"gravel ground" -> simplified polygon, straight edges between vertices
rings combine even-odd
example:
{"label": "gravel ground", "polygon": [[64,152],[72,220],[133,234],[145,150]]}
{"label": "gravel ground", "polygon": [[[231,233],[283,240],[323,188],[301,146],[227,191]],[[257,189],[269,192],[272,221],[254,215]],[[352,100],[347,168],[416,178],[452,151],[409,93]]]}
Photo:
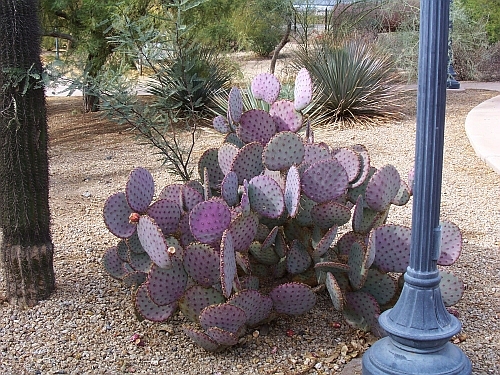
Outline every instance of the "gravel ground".
{"label": "gravel ground", "polygon": [[[326,294],[319,294],[319,303],[311,312],[294,319],[280,319],[256,331],[249,331],[235,348],[216,354],[207,353],[192,343],[180,330],[185,321],[181,315],[162,325],[135,320],[130,301],[130,292],[105,274],[100,264],[104,250],[117,242],[105,228],[101,215],[103,204],[109,194],[123,190],[128,172],[135,166],[145,166],[154,174],[158,190],[171,181],[149,148],[132,140],[129,134],[109,125],[105,127],[96,116],[79,114],[76,99],[49,99],[51,142],[51,201],[57,289],[51,298],[28,310],[22,310],[4,303],[0,305],[0,374],[118,374],[122,373],[207,375],[244,374],[337,374],[351,358],[358,356],[375,340],[372,336],[349,328],[334,310]],[[453,221],[463,230],[464,250],[460,259],[451,269],[467,283],[466,294],[457,306],[463,326],[462,335],[453,339],[472,361],[474,374],[500,374],[500,265],[498,224],[500,220],[499,189],[500,176],[491,171],[475,154],[465,135],[464,124],[467,113],[477,104],[495,95],[491,92],[471,91],[448,93],[442,204],[442,217]],[[334,146],[364,143],[371,153],[373,165],[380,167],[391,162],[404,176],[413,164],[415,125],[415,92],[405,94],[407,117],[403,120],[371,128],[317,131],[316,138]],[[204,129],[197,145],[196,157],[209,144],[220,144],[221,138],[209,129]],[[388,221],[410,225],[410,205],[392,210]],[[135,334],[141,335],[139,345],[130,338]],[[0,294],[3,290],[3,274],[0,278]]]}

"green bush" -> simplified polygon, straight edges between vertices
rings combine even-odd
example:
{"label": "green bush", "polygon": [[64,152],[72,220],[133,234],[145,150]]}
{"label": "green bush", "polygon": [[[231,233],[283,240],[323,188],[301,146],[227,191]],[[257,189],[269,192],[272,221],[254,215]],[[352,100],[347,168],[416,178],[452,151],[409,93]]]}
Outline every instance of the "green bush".
{"label": "green bush", "polygon": [[490,44],[500,41],[500,0],[458,0],[458,3],[462,5],[471,16],[474,21],[479,22],[484,22],[486,31],[488,35],[488,39]]}
{"label": "green bush", "polygon": [[315,122],[320,124],[343,123],[369,123],[381,118],[393,118],[399,116],[396,86],[400,81],[392,57],[362,40],[353,40],[338,44],[332,43],[327,38],[314,43],[313,47],[306,52],[301,49],[296,55],[294,64],[298,67],[302,66],[308,69],[314,81],[316,87],[312,105],[307,112]]}
{"label": "green bush", "polygon": [[233,16],[233,28],[237,36],[238,46],[244,49],[250,50],[261,56],[268,56],[275,48],[280,41],[285,31],[286,25],[289,19],[288,14],[288,4],[286,0],[252,0],[242,4],[235,12]]}

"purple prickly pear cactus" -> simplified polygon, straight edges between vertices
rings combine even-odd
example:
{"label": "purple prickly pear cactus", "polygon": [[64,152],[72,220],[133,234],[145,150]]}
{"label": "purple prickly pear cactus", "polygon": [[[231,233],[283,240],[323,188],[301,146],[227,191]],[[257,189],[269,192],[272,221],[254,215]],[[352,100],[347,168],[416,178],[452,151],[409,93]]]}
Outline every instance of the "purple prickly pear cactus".
{"label": "purple prickly pear cactus", "polygon": [[338,226],[332,226],[325,234],[318,243],[314,250],[313,255],[315,257],[321,257],[327,252],[334,240],[337,234]]}
{"label": "purple prickly pear cactus", "polygon": [[292,102],[285,100],[280,100],[273,103],[269,111],[270,116],[272,117],[276,125],[278,132],[287,131],[294,132],[294,133],[300,130],[302,126],[303,121],[303,117],[301,113],[296,111]]}
{"label": "purple prickly pear cactus", "polygon": [[195,206],[191,211],[189,215],[189,223],[192,234],[200,242],[208,244],[213,244],[219,242],[223,233],[229,226],[231,218],[231,214],[229,209],[226,205],[216,201],[204,201]]}
{"label": "purple prickly pear cactus", "polygon": [[124,262],[118,255],[117,247],[110,247],[104,254],[102,260],[103,265],[108,274],[114,278],[121,280],[127,273],[124,267]]}
{"label": "purple prickly pear cactus", "polygon": [[166,199],[171,201],[178,202],[181,193],[182,187],[185,185],[181,184],[171,184],[163,188],[158,197],[158,200]]}
{"label": "purple prickly pear cactus", "polygon": [[279,228],[280,227],[276,226],[275,225],[269,234],[262,243],[262,248],[265,249],[269,248],[270,247],[274,244]]}
{"label": "purple prickly pear cactus", "polygon": [[224,174],[220,168],[218,160],[218,148],[212,148],[205,151],[200,158],[198,164],[198,172],[200,177],[203,178],[204,176],[204,168],[207,168],[209,173],[210,185],[211,188],[216,189],[219,187],[222,180],[224,178]]}
{"label": "purple prickly pear cactus", "polygon": [[230,332],[235,333],[245,324],[247,317],[243,309],[235,305],[227,303],[209,306],[203,309],[199,318],[201,326],[206,330],[212,327],[216,327]]}
{"label": "purple prickly pear cactus", "polygon": [[151,202],[154,194],[154,181],[152,176],[146,168],[139,167],[130,172],[126,185],[126,190],[125,190],[127,201],[132,210],[139,213],[145,213]]}
{"label": "purple prickly pear cactus", "polygon": [[191,278],[201,286],[208,287],[217,283],[220,277],[219,269],[220,261],[220,256],[213,248],[206,244],[198,243],[192,243],[184,249],[183,264],[186,271]]}
{"label": "purple prickly pear cactus", "polygon": [[268,142],[264,149],[262,157],[263,162],[266,168],[270,170],[277,171],[287,170],[289,168],[293,165],[297,165],[301,163],[305,154],[304,146],[299,136],[294,133],[286,131],[278,133]]}
{"label": "purple prickly pear cactus", "polygon": [[379,305],[384,305],[388,303],[392,300],[395,295],[397,291],[397,280],[393,278],[388,274],[381,271],[375,268],[370,268],[365,282],[363,286],[360,290],[362,292],[366,292],[372,295],[377,301]]}
{"label": "purple prickly pear cactus", "polygon": [[238,177],[236,173],[231,171],[226,174],[223,180],[221,186],[221,195],[227,204],[232,207],[237,205],[239,203],[238,188]]}
{"label": "purple prickly pear cactus", "polygon": [[302,68],[298,73],[296,77],[295,83],[294,94],[294,106],[297,111],[300,111],[304,109],[308,106],[312,99],[313,90],[312,87],[312,81],[309,73],[306,68]]}
{"label": "purple prickly pear cactus", "polygon": [[269,317],[273,306],[272,298],[265,296],[255,290],[244,290],[232,296],[226,303],[239,307],[244,310],[247,317],[246,324],[249,326],[254,326]]}
{"label": "purple prickly pear cactus", "polygon": [[231,294],[233,282],[237,274],[235,251],[233,238],[231,232],[227,229],[222,236],[220,256],[220,277],[223,294],[226,298],[229,298]]}
{"label": "purple prickly pear cactus", "polygon": [[191,231],[191,229],[189,223],[189,213],[187,212],[183,214],[182,215],[179,222],[178,232],[180,233],[180,242],[182,246],[186,246],[192,242],[196,240]]}
{"label": "purple prickly pear cactus", "polygon": [[366,250],[365,246],[358,242],[354,242],[351,248],[349,255],[348,262],[349,270],[348,277],[349,275],[349,280],[354,290],[359,290],[363,286],[368,275],[369,265],[369,254]]}
{"label": "purple prickly pear cactus", "polygon": [[252,142],[241,148],[234,158],[231,167],[231,171],[234,171],[238,177],[238,184],[242,185],[244,180],[249,180],[256,176],[260,175],[265,170],[262,161],[263,146],[258,142]]}
{"label": "purple prickly pear cactus", "polygon": [[312,260],[304,245],[298,240],[294,240],[291,245],[286,259],[286,263],[288,272],[292,274],[298,274],[304,272],[311,264]]}
{"label": "purple prickly pear cactus", "polygon": [[361,162],[358,154],[354,151],[348,148],[339,148],[333,152],[334,158],[343,166],[347,173],[349,183],[352,183],[358,176],[361,170]]}
{"label": "purple prickly pear cactus", "polygon": [[237,130],[237,135],[244,143],[260,142],[263,146],[267,144],[272,137],[276,134],[276,125],[273,119],[268,112],[258,109],[253,109],[243,113],[240,120],[240,125]]}
{"label": "purple prickly pear cactus", "polygon": [[375,329],[379,328],[378,323],[378,318],[380,314],[380,308],[377,302],[373,296],[365,292],[356,292],[346,293],[346,307],[364,318],[370,328]]}
{"label": "purple prickly pear cactus", "polygon": [[440,271],[441,280],[439,285],[444,304],[444,305],[448,307],[456,304],[461,298],[464,292],[465,288],[464,283],[453,274],[453,273],[445,271]]}
{"label": "purple prickly pear cactus", "polygon": [[385,272],[405,272],[409,264],[410,254],[410,249],[411,229],[400,225],[391,225],[389,224],[378,227],[371,232],[368,246],[374,248],[375,256],[373,264],[381,270]]}
{"label": "purple prickly pear cactus", "polygon": [[105,201],[103,212],[103,216],[105,224],[109,231],[119,238],[128,238],[133,235],[136,230],[136,223],[129,222],[129,218],[134,211],[130,207],[127,202],[125,194],[121,192],[112,195]]}
{"label": "purple prickly pear cactus", "polygon": [[236,333],[230,332],[225,330],[218,327],[211,327],[206,330],[208,336],[213,339],[221,345],[228,346],[236,345],[238,343],[239,337]]}
{"label": "purple prickly pear cactus", "polygon": [[279,80],[272,74],[268,73],[262,73],[256,76],[255,76],[251,83],[251,91],[253,95],[256,99],[260,99],[271,105],[277,100],[281,87]]}
{"label": "purple prickly pear cactus", "polygon": [[153,265],[148,275],[147,286],[149,295],[154,302],[160,306],[170,304],[178,300],[184,293],[187,285],[188,277],[180,260],[173,257],[171,267],[167,269]]}
{"label": "purple prickly pear cactus", "polygon": [[359,144],[352,146],[352,150],[358,154],[360,162],[360,172],[356,179],[352,181],[350,187],[354,188],[358,187],[364,183],[368,176],[371,169],[370,161],[370,157],[368,151],[365,146]]}
{"label": "purple prickly pear cactus", "polygon": [[191,338],[194,342],[204,349],[210,352],[216,352],[220,350],[224,347],[205,333],[187,326],[183,326],[183,330],[187,336]]}
{"label": "purple prickly pear cactus", "polygon": [[181,214],[181,211],[179,205],[176,201],[171,201],[166,199],[162,199],[157,201],[147,209],[147,215],[154,219],[156,223],[160,228],[164,236],[167,236],[173,233],[177,230]]}
{"label": "purple prickly pear cactus", "polygon": [[237,87],[233,87],[230,91],[228,98],[228,117],[232,123],[239,123],[243,112],[243,103],[242,96],[240,91]]}
{"label": "purple prickly pear cactus", "polygon": [[462,247],[462,236],[460,230],[457,225],[449,221],[441,222],[441,237],[440,256],[437,262],[437,264],[445,266],[449,266],[456,262],[460,255]]}
{"label": "purple prickly pear cactus", "polygon": [[226,175],[230,172],[233,161],[235,157],[239,150],[240,149],[232,144],[228,143],[224,143],[219,149],[218,154],[218,159],[219,165],[224,175]]}
{"label": "purple prickly pear cactus", "polygon": [[225,302],[224,296],[218,291],[213,288],[207,288],[197,285],[195,285],[186,290],[186,291],[179,301],[179,307],[183,314],[185,316],[193,322],[198,322],[201,311],[208,306]]}
{"label": "purple prickly pear cactus", "polygon": [[140,315],[145,319],[156,322],[161,322],[165,321],[171,317],[177,310],[178,305],[177,302],[161,306],[157,305],[150,297],[147,289],[146,284],[142,284],[137,290],[135,294],[135,308],[139,315]]}
{"label": "purple prickly pear cactus", "polygon": [[[182,209],[187,212],[191,211],[195,206],[204,201],[204,196],[197,191],[197,190],[186,185],[184,185],[181,190],[180,201],[182,205]],[[205,179],[207,176],[204,172]],[[207,172],[207,168],[205,168],[205,172]]]}
{"label": "purple prickly pear cactus", "polygon": [[329,160],[322,160],[313,164],[306,170],[302,176],[302,190],[304,194],[316,202],[321,203],[327,202],[333,200],[341,195],[346,191],[348,184],[348,177],[346,171],[337,160],[331,159]]}
{"label": "purple prickly pear cactus", "polygon": [[330,201],[314,206],[311,211],[311,217],[314,224],[323,229],[327,229],[333,226],[340,226],[346,224],[351,218],[351,210],[346,206],[341,204],[334,201]]}
{"label": "purple prickly pear cactus", "polygon": [[280,259],[271,247],[263,248],[259,242],[255,242],[251,244],[249,249],[249,253],[253,256],[256,261],[262,264],[267,265],[273,265],[279,263]]}
{"label": "purple prickly pear cactus", "polygon": [[272,290],[269,295],[274,303],[275,312],[290,315],[300,315],[312,309],[316,303],[316,295],[308,285],[301,283],[293,282],[279,285]]}
{"label": "purple prickly pear cactus", "polygon": [[267,176],[256,176],[250,180],[248,190],[248,195],[251,207],[254,211],[268,218],[279,218],[283,212],[284,208],[284,197],[281,188],[275,180]]}
{"label": "purple prickly pear cactus", "polygon": [[259,222],[258,215],[252,212],[251,211],[248,215],[240,214],[233,220],[229,226],[229,230],[231,234],[233,241],[234,246],[234,250],[238,252],[242,252],[246,251],[254,239],[257,233]]}
{"label": "purple prickly pear cactus", "polygon": [[166,243],[165,238],[159,227],[152,218],[142,215],[137,226],[138,237],[144,249],[148,254],[154,263],[163,268],[168,268],[171,263],[171,257],[168,251],[168,247]]}
{"label": "purple prickly pear cactus", "polygon": [[365,196],[365,200],[369,207],[376,211],[384,211],[387,209],[398,192],[400,187],[400,176],[396,168],[391,165],[387,165],[377,171],[371,178],[366,188]]}
{"label": "purple prickly pear cactus", "polygon": [[123,277],[122,281],[124,286],[129,288],[133,286],[136,288],[140,286],[146,281],[147,277],[147,273],[140,271],[135,271],[133,272],[128,273]]}
{"label": "purple prickly pear cactus", "polygon": [[152,264],[153,264],[148,254],[146,252],[138,254],[131,252],[129,254],[129,264],[135,271],[149,272],[150,269]]}
{"label": "purple prickly pear cactus", "polygon": [[231,129],[230,128],[228,123],[225,117],[220,115],[218,116],[216,116],[213,120],[213,127],[218,131],[223,134],[225,134],[229,133]]}
{"label": "purple prickly pear cactus", "polygon": [[334,276],[331,272],[327,272],[326,277],[325,284],[328,291],[334,307],[337,311],[342,311],[345,305],[345,301],[344,294],[341,289]]}
{"label": "purple prickly pear cactus", "polygon": [[392,200],[391,203],[398,206],[402,206],[406,204],[409,200],[411,196],[409,187],[408,187],[407,183],[402,180],[401,179],[399,189],[396,195]]}
{"label": "purple prickly pear cactus", "polygon": [[301,187],[300,176],[298,170],[296,166],[292,165],[289,169],[287,175],[285,188],[284,195],[285,204],[288,214],[293,218],[297,215],[299,207]]}
{"label": "purple prickly pear cactus", "polygon": [[244,179],[243,184],[243,192],[241,198],[240,204],[240,208],[244,216],[245,215],[246,216],[250,214],[250,207],[251,209],[248,193],[248,183],[246,179]]}
{"label": "purple prickly pear cactus", "polygon": [[228,133],[224,139],[224,143],[228,143],[233,145],[240,149],[241,148],[246,144],[235,134],[237,133]]}

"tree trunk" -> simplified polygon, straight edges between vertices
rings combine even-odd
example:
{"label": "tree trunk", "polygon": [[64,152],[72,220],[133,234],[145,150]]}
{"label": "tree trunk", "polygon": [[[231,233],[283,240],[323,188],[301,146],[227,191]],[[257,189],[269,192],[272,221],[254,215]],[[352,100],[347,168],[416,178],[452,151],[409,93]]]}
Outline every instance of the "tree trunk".
{"label": "tree trunk", "polygon": [[287,27],[286,31],[277,47],[275,49],[273,53],[273,54],[270,67],[270,74],[274,74],[278,56],[282,48],[289,42],[289,38],[291,31],[291,21],[287,22]]}
{"label": "tree trunk", "polygon": [[46,106],[43,85],[41,80],[42,66],[40,59],[40,27],[38,17],[39,4],[37,0],[0,0],[0,116],[0,226],[3,236],[0,246],[0,259],[5,272],[6,290],[6,299],[13,304],[32,306],[52,293],[55,287],[55,279],[53,267],[53,247],[50,230],[49,192],[47,143],[48,139]]}

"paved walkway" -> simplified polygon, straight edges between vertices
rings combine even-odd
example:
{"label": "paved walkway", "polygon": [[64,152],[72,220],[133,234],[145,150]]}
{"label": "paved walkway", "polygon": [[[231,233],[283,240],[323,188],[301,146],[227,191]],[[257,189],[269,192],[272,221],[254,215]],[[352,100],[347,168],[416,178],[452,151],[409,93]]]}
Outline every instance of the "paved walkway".
{"label": "paved walkway", "polygon": [[[479,157],[489,166],[495,171],[500,174],[500,95],[499,95],[480,104],[471,110],[466,119],[465,125],[466,133],[472,146]],[[500,91],[500,82],[487,82],[483,83],[477,82],[461,82],[461,88],[466,89],[483,89],[496,91]]]}

